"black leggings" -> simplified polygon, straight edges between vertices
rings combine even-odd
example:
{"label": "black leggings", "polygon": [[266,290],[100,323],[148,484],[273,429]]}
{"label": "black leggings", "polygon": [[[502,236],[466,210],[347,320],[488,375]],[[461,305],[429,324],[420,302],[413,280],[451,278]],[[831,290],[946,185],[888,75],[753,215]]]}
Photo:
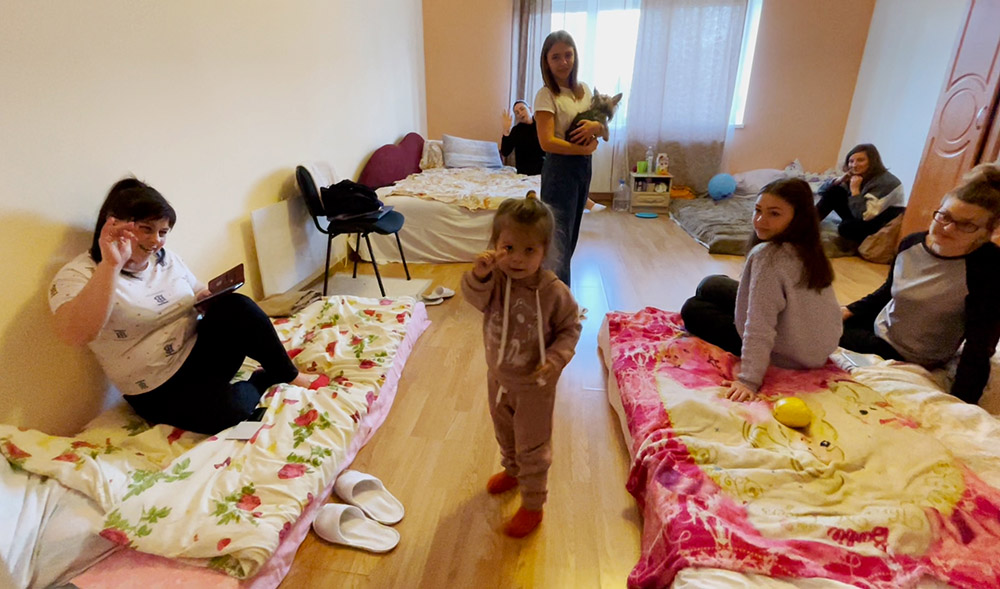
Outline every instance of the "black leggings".
{"label": "black leggings", "polygon": [[[233,292],[212,302],[198,326],[197,339],[190,354],[178,371],[159,387],[145,393],[125,396],[126,400],[142,418],[152,423],[162,423],[198,433],[214,434],[246,419],[256,407],[262,394],[272,385],[293,380],[298,374],[298,370],[288,356],[266,314],[250,298]],[[258,361],[262,368],[245,381],[229,383],[247,356]]]}
{"label": "black leggings", "polygon": [[687,300],[681,310],[681,315],[687,330],[692,334],[737,356],[741,356],[742,346],[742,339],[735,326],[735,308],[739,282],[723,275],[712,275],[703,279],[697,288],[695,296]]}
{"label": "black leggings", "polygon": [[889,207],[870,220],[859,220],[854,217],[848,204],[848,193],[844,190],[832,190],[823,193],[816,206],[820,219],[824,219],[831,211],[835,211],[840,216],[842,221],[838,226],[838,232],[840,236],[852,241],[860,242],[869,236],[875,233],[895,218],[904,212],[904,207]]}
{"label": "black leggings", "polygon": [[853,316],[843,321],[843,333],[838,344],[844,348],[856,352],[866,354],[877,354],[884,359],[903,360],[902,356],[890,343],[876,335],[874,328],[874,318],[866,317]]}

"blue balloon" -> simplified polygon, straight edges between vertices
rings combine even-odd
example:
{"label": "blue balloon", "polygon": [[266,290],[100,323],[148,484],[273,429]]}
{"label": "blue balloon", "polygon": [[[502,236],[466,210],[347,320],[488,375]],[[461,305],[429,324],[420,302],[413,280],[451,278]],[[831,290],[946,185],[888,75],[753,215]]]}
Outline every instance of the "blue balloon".
{"label": "blue balloon", "polygon": [[710,196],[713,200],[718,201],[729,197],[734,194],[737,184],[735,178],[729,174],[722,173],[712,177],[708,184],[708,191]]}

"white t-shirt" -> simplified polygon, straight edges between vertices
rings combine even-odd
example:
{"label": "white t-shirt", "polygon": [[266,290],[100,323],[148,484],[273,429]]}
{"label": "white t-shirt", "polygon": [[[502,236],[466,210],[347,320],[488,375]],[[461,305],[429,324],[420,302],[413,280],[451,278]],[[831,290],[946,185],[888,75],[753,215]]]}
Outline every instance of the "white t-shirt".
{"label": "white t-shirt", "polygon": [[[160,386],[176,372],[187,358],[196,340],[198,312],[193,308],[195,293],[204,288],[177,255],[165,249],[162,264],[151,261],[145,269],[130,276],[122,274],[119,278],[109,319],[95,339],[88,344],[108,377],[124,395],[139,394]],[[68,263],[55,275],[49,290],[50,309],[54,312],[62,305],[76,297],[93,276],[98,264],[85,252]]]}
{"label": "white t-shirt", "polygon": [[578,114],[591,108],[592,93],[585,83],[577,82],[583,88],[583,98],[578,100],[570,88],[560,87],[560,94],[556,97],[548,87],[544,86],[537,92],[534,104],[534,111],[550,112],[554,114],[554,134],[556,138],[566,140],[565,136],[572,121]]}

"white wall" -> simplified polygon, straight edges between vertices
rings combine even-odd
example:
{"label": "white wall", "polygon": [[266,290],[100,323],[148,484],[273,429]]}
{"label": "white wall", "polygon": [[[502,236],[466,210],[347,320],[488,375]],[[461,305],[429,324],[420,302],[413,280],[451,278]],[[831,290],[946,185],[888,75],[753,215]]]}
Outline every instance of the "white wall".
{"label": "white wall", "polygon": [[88,246],[96,211],[111,184],[130,172],[158,188],[178,210],[179,222],[167,241],[204,280],[244,260],[249,268],[247,294],[261,295],[249,218],[250,211],[294,195],[293,166],[306,160],[327,159],[345,176],[354,177],[372,150],[411,131],[426,132],[421,0],[285,0],[172,0],[168,2],[22,0],[0,0],[0,277],[0,421],[65,434],[85,423],[109,400],[105,380],[86,349],[70,349],[54,340],[45,294],[50,279],[65,261]]}
{"label": "white wall", "polygon": [[855,145],[870,142],[878,148],[884,163],[901,181],[908,197],[917,172],[933,115],[968,7],[968,0],[877,0],[841,146],[840,159]]}

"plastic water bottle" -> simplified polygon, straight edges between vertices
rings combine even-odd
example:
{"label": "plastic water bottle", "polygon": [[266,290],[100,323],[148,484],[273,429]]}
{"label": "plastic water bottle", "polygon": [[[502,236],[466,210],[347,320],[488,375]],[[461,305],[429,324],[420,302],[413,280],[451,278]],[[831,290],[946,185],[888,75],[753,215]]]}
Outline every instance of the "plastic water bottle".
{"label": "plastic water bottle", "polygon": [[653,146],[648,146],[645,154],[645,158],[647,165],[647,173],[651,174],[654,173],[654,151]]}
{"label": "plastic water bottle", "polygon": [[629,196],[624,179],[620,179],[618,187],[614,195],[612,207],[614,211],[624,212],[629,210]]}

